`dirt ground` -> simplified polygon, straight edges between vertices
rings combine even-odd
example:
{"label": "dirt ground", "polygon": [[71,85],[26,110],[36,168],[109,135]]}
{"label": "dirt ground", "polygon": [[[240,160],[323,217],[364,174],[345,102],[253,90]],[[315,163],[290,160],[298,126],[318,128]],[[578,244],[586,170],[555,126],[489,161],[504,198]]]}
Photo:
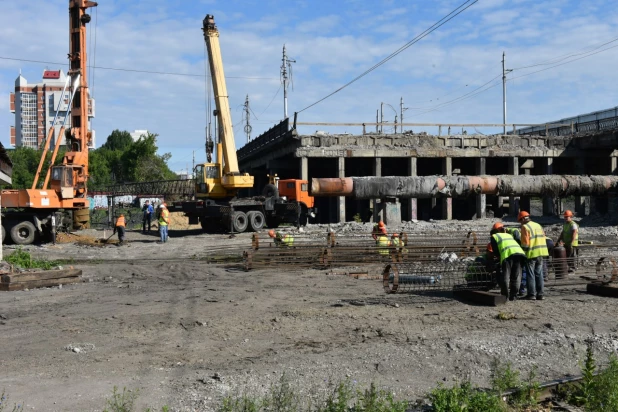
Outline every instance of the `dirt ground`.
{"label": "dirt ground", "polygon": [[[501,307],[484,307],[458,301],[447,295],[385,295],[380,282],[326,274],[325,270],[285,270],[276,267],[245,272],[230,264],[212,264],[200,259],[238,253],[250,246],[250,235],[205,235],[196,230],[172,230],[168,244],[156,244],[156,234],[128,233],[129,246],[100,246],[69,239],[65,243],[25,247],[32,255],[54,259],[74,259],[73,266],[83,270],[83,284],[16,292],[0,292],[0,343],[2,350],[0,384],[12,401],[23,402],[25,410],[60,411],[101,411],[114,386],[140,390],[139,407],[169,405],[173,411],[206,411],[214,409],[223,395],[248,391],[264,391],[284,374],[301,392],[318,396],[342,378],[360,386],[375,382],[393,390],[397,398],[416,400],[439,382],[449,384],[468,377],[476,384],[487,385],[492,360],[510,361],[525,374],[535,366],[542,381],[577,373],[589,339],[601,361],[618,349],[618,325],[615,299],[586,295],[584,286],[548,287],[545,301],[516,301]],[[470,230],[487,231],[493,222],[488,219],[472,222],[430,222],[404,223],[403,229],[415,234],[431,230],[454,235]],[[611,242],[616,236],[616,227],[605,227],[600,219],[591,218],[581,230],[582,236]],[[349,224],[332,226],[339,233],[368,233],[370,225]],[[325,234],[325,226],[315,226],[298,235],[300,241]],[[502,310],[516,315],[515,319],[500,322],[496,317]],[[103,231],[87,231],[81,237],[103,238]],[[551,233],[558,231],[558,219],[547,229]],[[14,247],[5,246],[5,254]]]}

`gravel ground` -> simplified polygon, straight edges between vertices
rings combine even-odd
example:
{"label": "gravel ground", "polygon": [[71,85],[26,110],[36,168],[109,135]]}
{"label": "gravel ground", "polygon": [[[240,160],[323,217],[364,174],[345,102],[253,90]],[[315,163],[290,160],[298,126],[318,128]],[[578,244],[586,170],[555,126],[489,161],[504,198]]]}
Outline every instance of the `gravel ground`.
{"label": "gravel ground", "polygon": [[[157,245],[155,236],[129,232],[129,246],[91,246],[69,243],[25,247],[35,256],[53,259],[75,259],[75,267],[83,270],[84,283],[56,288],[0,293],[0,341],[4,354],[0,361],[0,387],[29,410],[60,411],[101,411],[114,386],[140,390],[139,407],[168,405],[175,411],[211,411],[229,393],[263,392],[283,375],[303,394],[321,397],[336,382],[348,378],[353,384],[363,386],[375,382],[391,389],[398,398],[416,400],[440,382],[449,384],[468,377],[476,384],[487,386],[492,360],[510,361],[525,374],[535,366],[541,381],[579,373],[579,364],[589,340],[602,361],[618,350],[618,322],[615,315],[616,300],[586,294],[584,286],[550,287],[545,301],[517,301],[498,308],[472,305],[452,299],[450,295],[385,295],[378,281],[326,275],[325,271],[268,269],[245,272],[231,265],[211,264],[197,258],[240,252],[250,246],[250,235],[205,235],[196,230],[172,231],[169,243]],[[462,235],[472,230],[485,237],[494,220],[404,223],[400,228],[412,234]],[[314,225],[297,234],[300,242],[321,239],[329,228],[342,235],[367,234],[372,225],[350,223],[342,225]],[[605,225],[603,216],[590,216],[582,221],[581,237],[599,242],[615,242],[618,230]],[[537,219],[556,238],[562,221],[556,218]],[[516,318],[500,322],[496,317],[500,311],[514,314]],[[104,232],[86,231],[83,235],[100,238]]]}

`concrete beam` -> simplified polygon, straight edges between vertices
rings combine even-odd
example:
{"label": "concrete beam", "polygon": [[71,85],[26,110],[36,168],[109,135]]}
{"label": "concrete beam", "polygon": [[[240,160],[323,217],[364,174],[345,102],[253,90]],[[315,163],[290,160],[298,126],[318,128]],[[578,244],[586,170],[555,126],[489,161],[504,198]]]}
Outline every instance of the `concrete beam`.
{"label": "concrete beam", "polygon": [[[442,201],[442,215],[443,219],[448,220],[452,220],[452,198],[443,198]],[[442,174],[446,176],[452,176],[452,158],[447,157],[442,160]]]}
{"label": "concrete beam", "polygon": [[300,171],[299,175],[301,180],[307,180],[308,182],[309,177],[309,173],[308,158],[303,156],[300,160]]}
{"label": "concrete beam", "polygon": [[[477,194],[476,197],[476,219],[486,218],[486,194]],[[486,175],[486,158],[476,158],[476,175]]]}
{"label": "concrete beam", "polygon": [[[371,199],[371,205],[373,212],[373,221],[378,222],[384,218],[381,208],[381,199]],[[382,162],[380,157],[373,158],[372,167],[372,175],[378,177],[382,177]]]}
{"label": "concrete beam", "polygon": [[[509,216],[516,216],[519,212],[520,207],[519,202],[520,198],[517,196],[509,196]],[[509,160],[508,168],[509,166],[509,174],[515,176],[519,176],[519,157],[512,157]]]}
{"label": "concrete beam", "polygon": [[[410,216],[410,220],[417,220],[418,216],[418,203],[416,198],[410,198],[408,206],[408,216]],[[408,176],[417,176],[417,157],[410,157],[408,160]]]}
{"label": "concrete beam", "polygon": [[[548,216],[555,215],[555,198],[549,195],[543,196],[543,215]],[[545,171],[546,175],[553,175],[553,157],[548,157],[545,161]]]}
{"label": "concrete beam", "polygon": [[[590,196],[574,196],[575,204],[575,211],[576,215],[581,217],[586,216],[590,214]],[[585,157],[580,157],[575,159],[575,175],[586,175],[585,161]]]}
{"label": "concrete beam", "polygon": [[[341,196],[338,199],[338,209],[339,213],[338,218],[339,223],[344,223],[346,220],[346,216],[345,211],[346,207],[345,201],[345,197]],[[345,157],[338,157],[338,178],[345,178]]]}

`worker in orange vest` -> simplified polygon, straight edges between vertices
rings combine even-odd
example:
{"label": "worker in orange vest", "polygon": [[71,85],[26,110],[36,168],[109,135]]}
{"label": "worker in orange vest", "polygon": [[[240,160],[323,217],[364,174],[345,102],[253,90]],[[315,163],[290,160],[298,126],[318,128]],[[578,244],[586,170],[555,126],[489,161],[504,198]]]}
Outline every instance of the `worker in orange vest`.
{"label": "worker in orange vest", "polygon": [[126,223],[125,219],[124,214],[120,214],[115,223],[114,232],[113,231],[114,235],[117,231],[118,233],[119,244],[121,245],[125,243]]}

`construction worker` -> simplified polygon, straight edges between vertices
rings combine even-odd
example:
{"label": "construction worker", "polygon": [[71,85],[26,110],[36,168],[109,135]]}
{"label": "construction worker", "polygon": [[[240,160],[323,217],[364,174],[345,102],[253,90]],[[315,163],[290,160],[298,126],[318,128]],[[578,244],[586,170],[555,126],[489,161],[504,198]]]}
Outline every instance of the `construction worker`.
{"label": "construction worker", "polygon": [[163,243],[167,242],[168,238],[168,228],[170,221],[169,212],[164,203],[159,206],[160,213],[158,223],[159,221],[159,226],[160,240],[156,243]]}
{"label": "construction worker", "polygon": [[569,210],[565,210],[564,215],[565,222],[563,225],[562,231],[558,240],[559,245],[562,241],[566,250],[566,254],[569,273],[573,273],[576,269],[575,260],[576,254],[576,249],[578,245],[578,224],[572,220],[574,214]]}
{"label": "construction worker", "polygon": [[119,245],[123,245],[125,243],[126,223],[125,219],[124,214],[120,214],[117,219],[115,223],[114,230],[114,235],[117,231],[118,233]]}
{"label": "construction worker", "polygon": [[379,223],[375,224],[374,225],[372,231],[372,238],[377,241],[377,239],[380,235],[382,231],[382,230],[386,231],[386,227],[383,221],[380,220]]}
{"label": "construction worker", "polygon": [[517,227],[505,227],[505,231],[513,237],[517,243],[521,245],[521,232],[519,228]]}
{"label": "construction worker", "polygon": [[382,227],[381,229],[380,227],[379,233],[376,237],[376,245],[378,248],[378,253],[382,256],[388,256],[389,254],[389,247],[391,243],[389,240],[386,228]]}
{"label": "construction worker", "polygon": [[498,254],[500,261],[501,271],[497,277],[498,283],[501,289],[501,294],[507,297],[510,301],[514,301],[519,290],[521,279],[522,264],[525,258],[524,252],[511,235],[507,233],[502,223],[496,222],[493,226],[490,233],[491,237],[491,245],[492,254]]}
{"label": "construction worker", "polygon": [[271,229],[268,233],[270,238],[273,238],[275,245],[279,247],[292,247],[294,244],[294,238],[292,235],[288,234],[282,235],[282,233]]}
{"label": "construction worker", "polygon": [[468,265],[465,277],[465,280],[469,282],[477,282],[492,281],[492,275],[496,268],[491,242],[487,244],[486,251],[482,254],[476,257],[474,261]]}
{"label": "construction worker", "polygon": [[538,224],[531,221],[529,213],[525,211],[521,211],[518,216],[518,221],[521,225],[521,247],[524,251],[526,256],[527,288],[527,295],[524,299],[531,300],[535,299],[540,300],[544,300],[544,278],[543,274],[544,258],[549,256],[545,233],[542,227]]}
{"label": "construction worker", "polygon": [[390,240],[391,244],[391,246],[397,247],[397,248],[401,247],[403,242],[401,240],[399,237],[399,234],[395,233],[393,233]]}

